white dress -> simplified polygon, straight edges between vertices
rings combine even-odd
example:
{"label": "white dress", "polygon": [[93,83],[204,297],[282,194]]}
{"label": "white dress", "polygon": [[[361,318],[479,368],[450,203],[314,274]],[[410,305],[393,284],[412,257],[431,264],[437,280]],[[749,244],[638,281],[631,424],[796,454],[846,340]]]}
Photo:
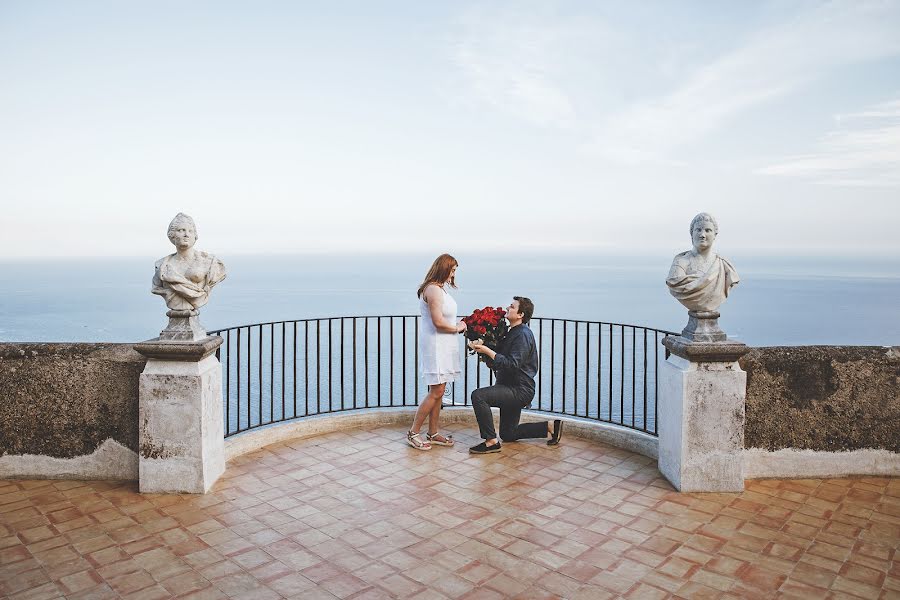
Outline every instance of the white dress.
{"label": "white dress", "polygon": [[[460,354],[458,334],[454,333],[446,333],[437,331],[431,317],[429,306],[421,297],[419,300],[422,323],[418,344],[420,368],[425,385],[433,385],[455,381],[461,374]],[[441,288],[443,294],[442,315],[445,321],[453,324],[457,324],[457,304],[450,294]]]}

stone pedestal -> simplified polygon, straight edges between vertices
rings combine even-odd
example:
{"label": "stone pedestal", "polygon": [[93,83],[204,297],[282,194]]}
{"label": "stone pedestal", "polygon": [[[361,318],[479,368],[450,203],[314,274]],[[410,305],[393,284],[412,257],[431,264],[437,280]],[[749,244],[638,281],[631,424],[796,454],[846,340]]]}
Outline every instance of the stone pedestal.
{"label": "stone pedestal", "polygon": [[139,488],[142,493],[206,493],[224,471],[224,425],[221,388],[221,365],[213,354],[223,340],[217,336],[207,336],[197,341],[183,342],[156,339],[134,345],[137,351],[149,358],[139,379]]}
{"label": "stone pedestal", "polygon": [[743,469],[744,406],[746,393],[746,375],[736,361],[749,350],[746,345],[733,341],[713,343],[692,341],[681,336],[667,338],[662,341],[672,354],[662,366],[659,376],[658,430],[659,436],[658,461],[659,471],[681,492],[739,492],[744,490]]}
{"label": "stone pedestal", "polygon": [[693,342],[713,342],[717,343],[727,341],[727,334],[719,328],[718,321],[720,313],[716,311],[701,311],[689,310],[689,320],[687,325],[682,332],[681,337]]}
{"label": "stone pedestal", "polygon": [[206,331],[199,322],[197,310],[173,310],[166,311],[169,318],[168,326],[160,332],[159,340],[173,341],[194,342],[200,341],[207,337]]}

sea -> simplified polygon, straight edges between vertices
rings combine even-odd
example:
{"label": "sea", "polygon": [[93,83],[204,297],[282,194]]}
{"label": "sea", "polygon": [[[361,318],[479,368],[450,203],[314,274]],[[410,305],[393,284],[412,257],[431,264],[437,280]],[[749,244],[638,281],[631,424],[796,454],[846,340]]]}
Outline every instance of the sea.
{"label": "sea", "polygon": [[[768,257],[729,255],[742,279],[721,308],[720,326],[731,336],[753,346],[834,344],[843,345],[900,345],[900,260],[885,258]],[[531,297],[535,305],[535,316],[622,323],[680,332],[687,321],[686,310],[670,296],[664,282],[672,256],[557,253],[532,254],[493,251],[483,254],[460,254],[455,295],[461,316],[483,306],[506,306],[514,295]],[[208,331],[255,323],[312,318],[375,315],[413,315],[419,313],[416,290],[434,257],[417,254],[372,254],[352,255],[222,255],[229,276],[213,290],[210,303],[201,310],[200,320]],[[155,257],[127,258],[0,260],[0,342],[134,342],[155,337],[167,322],[163,298],[149,294]]]}

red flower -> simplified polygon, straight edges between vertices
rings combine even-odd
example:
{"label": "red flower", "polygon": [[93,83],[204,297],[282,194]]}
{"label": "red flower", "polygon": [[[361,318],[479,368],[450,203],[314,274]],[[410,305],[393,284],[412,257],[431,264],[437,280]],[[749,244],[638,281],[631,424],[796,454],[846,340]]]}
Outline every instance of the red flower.
{"label": "red flower", "polygon": [[[486,307],[473,310],[472,314],[462,319],[467,324],[466,338],[473,341],[479,339],[483,340],[484,345],[495,350],[508,331],[508,324],[505,319],[505,309],[491,306]],[[479,354],[478,361],[488,361],[484,355]],[[473,355],[475,351],[470,351]]]}

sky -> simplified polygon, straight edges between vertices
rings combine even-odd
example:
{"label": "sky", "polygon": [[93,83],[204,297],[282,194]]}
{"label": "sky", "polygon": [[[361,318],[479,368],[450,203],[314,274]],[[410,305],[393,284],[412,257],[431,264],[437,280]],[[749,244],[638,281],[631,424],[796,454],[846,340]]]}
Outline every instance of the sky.
{"label": "sky", "polygon": [[201,249],[217,253],[504,252],[678,252],[689,247],[688,225],[696,212],[709,211],[719,220],[719,251],[778,256],[900,256],[900,1],[665,2],[495,1],[156,2],[0,0],[0,257],[160,256],[172,251],[164,232],[178,211],[195,217]]}

